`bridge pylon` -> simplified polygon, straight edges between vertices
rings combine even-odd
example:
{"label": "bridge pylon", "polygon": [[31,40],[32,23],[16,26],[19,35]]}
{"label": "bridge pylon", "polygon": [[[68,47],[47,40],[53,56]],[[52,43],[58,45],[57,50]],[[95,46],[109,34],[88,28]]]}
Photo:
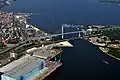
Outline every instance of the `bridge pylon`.
{"label": "bridge pylon", "polygon": [[78,37],[81,37],[80,31]]}
{"label": "bridge pylon", "polygon": [[64,37],[64,26],[62,24],[62,40]]}

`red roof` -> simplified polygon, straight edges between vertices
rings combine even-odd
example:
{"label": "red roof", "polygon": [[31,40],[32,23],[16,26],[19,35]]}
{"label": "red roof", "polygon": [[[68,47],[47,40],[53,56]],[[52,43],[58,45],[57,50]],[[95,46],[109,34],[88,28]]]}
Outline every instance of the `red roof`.
{"label": "red roof", "polygon": [[2,43],[6,43],[6,40],[2,40]]}

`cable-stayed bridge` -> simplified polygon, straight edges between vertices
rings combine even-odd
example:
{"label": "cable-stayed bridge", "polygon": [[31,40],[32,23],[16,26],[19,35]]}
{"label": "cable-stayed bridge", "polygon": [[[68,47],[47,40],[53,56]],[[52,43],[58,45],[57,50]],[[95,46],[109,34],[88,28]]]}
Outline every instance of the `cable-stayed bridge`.
{"label": "cable-stayed bridge", "polygon": [[62,34],[62,33],[50,35],[51,37],[58,36],[63,36],[67,34],[70,34],[79,33],[79,35],[80,37],[80,33],[83,31],[74,31],[72,32],[66,32]]}
{"label": "cable-stayed bridge", "polygon": [[[61,30],[63,32],[56,34],[52,34],[48,36],[44,36],[47,37],[54,37],[61,36],[62,39],[64,39],[64,35],[73,34],[74,34],[78,33],[78,37],[75,38],[81,38],[81,34],[82,32],[85,36],[86,35],[86,31],[82,29],[83,30],[78,29],[82,27],[79,25],[73,25],[63,24]],[[77,30],[76,31],[66,32],[65,33],[64,28],[77,28]]]}

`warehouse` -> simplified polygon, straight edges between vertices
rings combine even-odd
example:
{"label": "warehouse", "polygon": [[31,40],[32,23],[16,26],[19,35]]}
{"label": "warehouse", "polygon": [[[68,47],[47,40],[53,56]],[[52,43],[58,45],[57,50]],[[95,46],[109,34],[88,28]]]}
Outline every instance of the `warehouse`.
{"label": "warehouse", "polygon": [[42,70],[45,66],[45,61],[41,59],[40,59],[30,56],[29,59],[26,60],[22,63],[11,69],[2,75],[1,76],[2,80],[32,80],[36,78],[36,77],[40,75],[40,70]]}

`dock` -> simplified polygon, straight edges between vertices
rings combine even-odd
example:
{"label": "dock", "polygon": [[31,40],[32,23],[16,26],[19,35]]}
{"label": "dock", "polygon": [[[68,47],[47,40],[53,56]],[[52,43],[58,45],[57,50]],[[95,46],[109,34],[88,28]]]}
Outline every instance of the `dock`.
{"label": "dock", "polygon": [[63,65],[62,64],[62,63],[58,61],[57,63],[54,63],[54,65],[52,65],[49,67],[47,72],[43,73],[38,77],[34,80],[42,80],[46,78],[48,76],[58,68]]}
{"label": "dock", "polygon": [[[12,79],[10,80],[14,79],[16,80],[20,77],[23,76],[24,78],[23,80],[27,78],[29,80],[42,80],[48,76],[53,72],[59,67],[62,66],[62,62],[61,64],[60,60],[50,60],[53,58],[57,55],[61,54],[62,51],[58,49],[53,49],[53,52],[51,53],[49,52],[50,50],[47,51],[45,48],[46,53],[45,51],[45,54],[42,54],[42,52],[37,52],[37,54],[43,57],[43,56],[47,58],[46,59],[32,55],[26,54],[26,56],[24,56],[21,58],[1,68],[0,71],[1,72],[4,74],[0,76],[2,76],[2,80],[7,80]],[[41,67],[41,63],[43,60],[43,64],[42,66],[44,67]],[[7,77],[9,77],[9,79],[4,79]],[[40,65],[40,68],[36,66]],[[16,75],[17,74],[17,78],[15,77]],[[39,61],[41,61],[40,63],[39,65]],[[36,65],[31,65],[34,64]],[[16,74],[14,74],[15,72]]]}
{"label": "dock", "polygon": [[71,45],[68,41],[64,41],[62,42],[57,43],[53,44],[47,45],[44,46],[44,45],[41,47],[35,47],[30,49],[26,51],[29,55],[30,54],[32,53],[32,57],[33,56],[37,58],[44,59],[45,61],[46,66],[45,67],[42,71],[41,69],[39,76],[34,80],[43,80],[44,79],[52,73],[58,68],[63,65],[62,64],[59,59],[57,62],[56,60],[52,61],[50,60],[56,57],[57,55],[61,55],[62,51],[63,50],[57,49],[52,48],[55,47],[73,47],[73,45]]}
{"label": "dock", "polygon": [[49,46],[44,46],[44,49],[43,47],[33,48],[32,47],[33,50],[28,52],[28,54],[32,54],[32,56],[42,59],[49,60],[58,55],[61,54],[62,50],[56,49],[49,49]]}

